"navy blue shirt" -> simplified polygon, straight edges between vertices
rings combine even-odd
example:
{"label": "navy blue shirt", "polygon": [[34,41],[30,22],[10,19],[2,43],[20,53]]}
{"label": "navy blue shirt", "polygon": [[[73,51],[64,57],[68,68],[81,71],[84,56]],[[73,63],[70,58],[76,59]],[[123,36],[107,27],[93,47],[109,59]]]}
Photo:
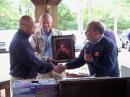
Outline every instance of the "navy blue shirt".
{"label": "navy blue shirt", "polygon": [[29,36],[24,32],[20,30],[18,30],[14,36],[11,43],[9,48],[10,56],[10,73],[12,76],[19,77],[26,79],[31,78],[35,78],[37,75],[37,73],[46,73],[50,72],[53,68],[53,65],[49,63],[45,62],[44,62],[40,60],[34,55],[33,50],[29,42]]}
{"label": "navy blue shirt", "polygon": [[104,35],[109,38],[112,39],[116,44],[116,40],[114,32],[108,29],[105,29],[104,31]]}
{"label": "navy blue shirt", "polygon": [[96,74],[97,77],[104,76],[116,77],[119,76],[119,70],[117,56],[118,55],[117,48],[114,42],[110,39],[107,39],[109,38],[103,36],[101,40],[95,44],[94,44],[91,52],[93,57],[93,61],[91,62],[87,62],[84,60],[84,50],[82,50],[80,56],[71,62],[70,62],[66,64],[67,68],[68,69],[72,69],[77,68],[82,66],[86,63],[88,64],[89,71],[91,76]]}

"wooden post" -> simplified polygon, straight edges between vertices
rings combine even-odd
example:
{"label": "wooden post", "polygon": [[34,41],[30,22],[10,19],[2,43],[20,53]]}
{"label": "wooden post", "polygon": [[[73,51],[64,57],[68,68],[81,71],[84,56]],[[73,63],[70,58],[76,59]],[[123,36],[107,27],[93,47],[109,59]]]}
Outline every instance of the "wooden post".
{"label": "wooden post", "polygon": [[31,0],[35,6],[35,20],[37,24],[39,21],[39,19],[40,15],[46,12],[47,12],[52,16],[53,20],[53,22],[52,27],[57,28],[58,28],[58,6],[57,8],[58,4],[58,2],[59,4],[61,0]]}
{"label": "wooden post", "polygon": [[39,18],[41,14],[45,13],[46,8],[45,4],[41,4],[43,5],[35,5],[35,22],[38,23],[39,22]]}
{"label": "wooden post", "polygon": [[57,28],[58,28],[58,9],[57,5],[49,5],[49,13],[52,17],[53,18],[53,22],[52,27]]}
{"label": "wooden post", "polygon": [[[10,81],[8,80],[6,81],[0,82],[0,92],[1,92],[2,89],[5,89],[5,93],[6,97],[10,97]],[[0,97],[1,97],[1,93],[0,93]]]}
{"label": "wooden post", "polygon": [[1,93],[1,89],[0,92],[0,97],[2,97]]}
{"label": "wooden post", "polygon": [[5,88],[5,93],[6,97],[10,97],[10,88]]}

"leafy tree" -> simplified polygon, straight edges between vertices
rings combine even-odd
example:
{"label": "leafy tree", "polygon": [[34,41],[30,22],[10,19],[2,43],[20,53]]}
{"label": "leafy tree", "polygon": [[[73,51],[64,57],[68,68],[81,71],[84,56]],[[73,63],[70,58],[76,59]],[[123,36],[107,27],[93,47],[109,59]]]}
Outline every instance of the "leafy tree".
{"label": "leafy tree", "polygon": [[[130,1],[128,0],[107,0],[109,1],[103,0],[98,0],[98,2],[97,2],[94,0],[88,0],[91,2],[89,2],[91,7],[90,8],[89,10],[87,6],[86,9],[86,10],[84,14],[84,27],[89,21],[89,16],[91,16],[91,19],[94,20],[102,20],[106,22],[107,27],[113,30],[114,28],[114,18],[117,18],[118,22],[118,29],[119,31],[130,27],[129,21],[130,19],[130,15],[129,11],[130,7]],[[87,11],[90,10],[92,11]]]}
{"label": "leafy tree", "polygon": [[19,10],[21,14],[27,14],[32,16],[34,13],[31,11],[34,11],[34,8],[32,2],[31,4],[31,0],[20,0],[19,6]]}
{"label": "leafy tree", "polygon": [[61,3],[60,5],[59,3],[58,10],[58,28],[62,30],[64,30],[71,29],[69,30],[73,29],[77,29],[76,16],[76,14],[71,12],[70,10],[65,4]]}
{"label": "leafy tree", "polygon": [[[18,27],[18,21],[21,15],[24,15],[18,11],[20,11],[20,8],[20,7],[18,2],[16,2],[17,0],[16,1],[12,0],[0,0],[0,29],[13,29]],[[30,11],[32,7],[31,2],[30,0],[19,0],[22,5],[22,6],[26,6],[27,7],[21,8],[22,11],[24,8],[25,12],[24,14],[32,15],[31,11]]]}
{"label": "leafy tree", "polygon": [[[7,0],[0,0],[0,23],[1,21],[0,26],[1,29],[7,28],[10,28],[10,24],[13,24],[13,22],[11,19],[14,14],[15,17],[16,13],[15,15],[14,10],[12,6],[11,5],[11,1]],[[14,17],[13,21],[14,19],[15,19]]]}

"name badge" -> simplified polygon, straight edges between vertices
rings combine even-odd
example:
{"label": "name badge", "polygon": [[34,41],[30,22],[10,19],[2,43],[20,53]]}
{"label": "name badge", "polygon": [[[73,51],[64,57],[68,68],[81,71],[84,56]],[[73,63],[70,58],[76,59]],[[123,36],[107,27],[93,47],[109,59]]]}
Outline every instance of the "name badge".
{"label": "name badge", "polygon": [[94,52],[94,57],[99,57],[100,53],[97,51],[98,52]]}

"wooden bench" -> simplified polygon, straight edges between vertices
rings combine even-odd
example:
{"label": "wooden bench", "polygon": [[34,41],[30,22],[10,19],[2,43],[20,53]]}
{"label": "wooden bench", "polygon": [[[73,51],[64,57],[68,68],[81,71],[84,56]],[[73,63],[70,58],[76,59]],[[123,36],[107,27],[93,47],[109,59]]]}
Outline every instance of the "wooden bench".
{"label": "wooden bench", "polygon": [[[10,81],[8,80],[6,81],[4,81],[0,82],[0,97],[4,97],[2,96],[6,97],[10,97]],[[3,94],[4,92],[4,96]],[[4,90],[4,91],[3,92],[3,90]]]}

